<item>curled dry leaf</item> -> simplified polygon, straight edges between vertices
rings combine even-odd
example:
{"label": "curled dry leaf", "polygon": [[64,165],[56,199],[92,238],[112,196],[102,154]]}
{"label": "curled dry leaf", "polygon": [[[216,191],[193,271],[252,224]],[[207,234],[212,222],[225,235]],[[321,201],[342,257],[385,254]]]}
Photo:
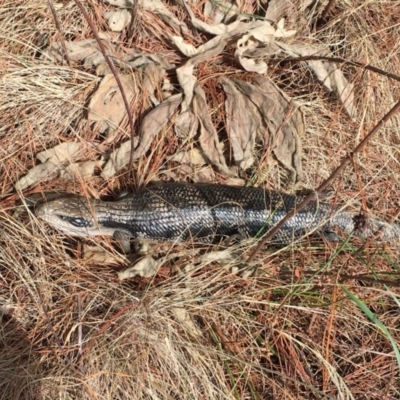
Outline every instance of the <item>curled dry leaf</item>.
{"label": "curled dry leaf", "polygon": [[130,66],[135,68],[149,64],[156,64],[160,66],[165,70],[171,69],[173,66],[168,62],[166,58],[161,55],[157,54],[152,54],[135,50],[137,49],[131,49],[129,54],[124,59],[124,63],[129,63]]}
{"label": "curled dry leaf", "polygon": [[66,142],[58,145],[53,148],[38,153],[37,158],[43,164],[36,165],[23,177],[16,182],[15,187],[16,191],[21,191],[34,184],[44,180],[48,180],[61,170],[64,164],[71,161],[81,149],[81,144],[73,142]]}
{"label": "curled dry leaf", "polygon": [[[90,100],[89,106],[88,119],[94,121],[103,121],[106,126],[112,130],[117,127],[125,115],[126,111],[120,90],[113,75],[110,74],[105,76],[101,82],[99,87]],[[131,75],[119,75],[120,80],[124,88],[125,95],[129,103],[138,92],[135,81]]]}
{"label": "curled dry leaf", "polygon": [[220,37],[217,37],[210,40],[210,41],[203,45],[203,51],[190,59],[181,67],[176,70],[178,80],[184,92],[184,99],[182,102],[181,110],[183,112],[187,111],[192,101],[193,97],[193,91],[195,84],[197,80],[193,74],[194,68],[196,65],[220,54],[224,48],[226,43],[224,39]]}
{"label": "curled dry leaf", "polygon": [[[171,307],[170,309],[179,323],[181,325],[184,327],[185,331],[192,335],[193,337],[198,338],[202,338],[204,334],[203,333],[193,321],[188,312],[184,307]],[[185,300],[185,298],[182,299]]]}
{"label": "curled dry leaf", "polygon": [[184,164],[201,165],[203,165],[207,163],[207,161],[202,152],[198,149],[197,148],[193,148],[188,151],[185,151],[179,152],[173,155],[170,159],[170,161],[173,161]]}
{"label": "curled dry leaf", "polygon": [[137,276],[148,278],[154,276],[157,272],[164,262],[164,260],[156,260],[150,256],[146,256],[139,261],[133,266],[123,271],[118,272],[118,278],[120,281],[131,278]]}
{"label": "curled dry leaf", "polygon": [[220,143],[217,132],[211,120],[210,113],[206,101],[204,91],[198,86],[195,90],[195,95],[193,103],[194,112],[198,117],[200,125],[200,131],[199,142],[202,150],[207,159],[222,173],[228,176],[236,176],[236,174],[228,168],[225,159],[223,152],[223,145]]}
{"label": "curled dry leaf", "polygon": [[140,7],[144,9],[158,15],[163,21],[177,32],[188,33],[188,29],[185,23],[176,18],[176,16],[168,10],[161,0],[139,0]]}
{"label": "curled dry leaf", "polygon": [[209,24],[200,20],[196,18],[193,12],[185,0],[179,2],[184,6],[190,17],[192,25],[196,28],[208,33],[215,35],[221,35],[229,33],[237,29],[240,23],[240,19],[230,24],[220,23]]}
{"label": "curled dry leaf", "polygon": [[71,161],[72,157],[76,155],[82,147],[80,143],[74,142],[64,142],[50,149],[45,150],[37,154],[37,158],[40,162],[44,163],[48,162],[54,165],[60,165],[66,161]]}
{"label": "curled dry leaf", "polygon": [[226,115],[226,127],[231,145],[235,162],[238,166],[244,170],[252,166],[254,162],[254,149],[257,132],[261,124],[260,117],[255,108],[241,92],[237,89],[232,81],[224,77],[221,82],[227,98],[225,103]]}
{"label": "curled dry leaf", "polygon": [[[134,138],[136,139],[135,148],[133,155],[133,160],[135,160],[147,152],[154,138],[167,124],[181,102],[182,98],[181,93],[170,97],[148,113],[143,120],[140,132],[140,139]],[[111,153],[110,158],[106,164],[101,175],[105,179],[109,178],[122,168],[129,162],[130,158],[131,143],[128,141],[122,144],[118,149]]]}
{"label": "curled dry leaf", "polygon": [[101,168],[102,164],[102,161],[86,161],[81,163],[74,163],[69,165],[64,169],[60,171],[60,177],[66,180],[85,179],[93,176],[96,168]]}
{"label": "curled dry leaf", "polygon": [[[69,60],[74,61],[81,61],[89,57],[103,57],[99,49],[98,42],[94,39],[85,39],[87,40],[75,41],[65,41],[65,46]],[[54,43],[46,49],[43,53],[42,58],[49,57],[58,61],[61,62],[63,58],[63,49],[59,43]],[[111,46],[106,39],[102,41],[108,53]]]}
{"label": "curled dry leaf", "polygon": [[237,42],[237,48],[235,52],[235,58],[240,65],[246,70],[250,72],[255,72],[263,75],[267,70],[267,63],[260,58],[270,57],[271,53],[276,52],[275,37],[288,37],[294,35],[296,31],[285,31],[282,22],[278,29],[276,29],[267,21],[254,21],[248,24],[249,28],[246,34],[243,35]]}
{"label": "curled dry leaf", "polygon": [[[176,31],[186,33],[188,32],[187,25],[183,22],[178,20],[173,13],[171,13],[161,0],[138,0],[138,5],[141,6],[137,8],[136,12],[141,12],[141,9],[151,12],[158,15],[163,21]],[[109,4],[114,6],[128,9],[132,9],[133,4],[133,0],[104,0]]]}
{"label": "curled dry leaf", "polygon": [[301,155],[301,142],[299,136],[303,135],[305,131],[304,117],[300,110],[294,106],[293,102],[271,81],[265,77],[257,77],[255,80],[257,86],[245,82],[234,80],[235,85],[251,102],[256,107],[261,119],[262,125],[258,131],[259,137],[264,143],[264,147],[270,147],[272,151],[280,163],[289,171],[291,180],[296,181],[300,180],[302,176]]}
{"label": "curled dry leaf", "polygon": [[131,15],[130,10],[129,12],[126,8],[121,10],[111,11],[104,13],[104,17],[105,17],[111,30],[116,32],[120,32],[127,26],[128,26],[131,21],[132,16]]}
{"label": "curled dry leaf", "polygon": [[89,245],[83,244],[83,255],[82,260],[88,265],[95,265],[116,264],[118,265],[126,263],[126,259],[122,256],[117,253],[111,253],[102,247],[98,246]]}
{"label": "curled dry leaf", "polygon": [[267,10],[265,15],[265,19],[269,21],[277,23],[283,17],[289,13],[293,13],[295,12],[295,8],[293,2],[290,0],[273,0],[269,1]]}
{"label": "curled dry leaf", "polygon": [[[343,73],[336,65],[322,60],[307,60],[306,62],[309,67],[314,73],[319,81],[330,91],[334,91],[344,106],[347,113],[353,120],[356,115],[356,109],[354,105],[354,85],[348,82]],[[287,44],[279,43],[279,46],[289,55],[294,57],[299,56],[326,56],[327,52],[320,46],[299,43],[295,44]]]}
{"label": "curled dry leaf", "polygon": [[190,109],[186,111],[181,113],[175,118],[174,125],[174,129],[177,135],[182,138],[186,139],[193,138],[197,133],[198,128],[199,124],[198,118],[196,116]]}
{"label": "curled dry leaf", "polygon": [[213,21],[215,23],[219,23],[221,22],[228,23],[235,17],[239,15],[240,11],[237,6],[235,1],[223,1],[219,0],[218,2],[207,0],[204,5],[203,13],[206,18]]}

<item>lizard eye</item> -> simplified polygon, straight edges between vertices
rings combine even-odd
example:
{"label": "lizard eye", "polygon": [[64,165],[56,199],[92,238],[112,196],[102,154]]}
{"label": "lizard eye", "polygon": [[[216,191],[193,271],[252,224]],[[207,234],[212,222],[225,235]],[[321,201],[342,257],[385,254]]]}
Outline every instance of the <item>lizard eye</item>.
{"label": "lizard eye", "polygon": [[86,219],[79,217],[74,217],[62,215],[58,215],[58,217],[62,220],[67,222],[76,227],[87,227],[90,225],[90,221]]}

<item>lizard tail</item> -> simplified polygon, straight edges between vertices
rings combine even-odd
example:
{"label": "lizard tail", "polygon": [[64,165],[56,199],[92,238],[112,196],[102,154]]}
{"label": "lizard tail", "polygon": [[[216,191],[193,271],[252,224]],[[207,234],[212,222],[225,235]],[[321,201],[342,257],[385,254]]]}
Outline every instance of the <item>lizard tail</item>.
{"label": "lizard tail", "polygon": [[330,226],[339,228],[342,231],[347,234],[353,234],[357,236],[367,238],[372,237],[379,241],[390,242],[400,241],[400,225],[395,223],[392,224],[378,219],[365,217],[356,213],[344,212],[333,216],[330,220]]}

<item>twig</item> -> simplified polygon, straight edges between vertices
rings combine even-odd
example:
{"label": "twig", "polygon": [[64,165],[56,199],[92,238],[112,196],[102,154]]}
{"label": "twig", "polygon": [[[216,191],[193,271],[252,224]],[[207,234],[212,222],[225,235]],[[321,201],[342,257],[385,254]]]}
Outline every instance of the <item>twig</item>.
{"label": "twig", "polygon": [[48,0],[48,5],[54,18],[55,23],[56,27],[59,32],[60,36],[60,41],[62,50],[64,54],[64,56],[68,66],[71,66],[71,63],[68,54],[64,38],[64,33],[62,29],[61,25],[58,19],[56,11],[51,0]]}
{"label": "twig", "polygon": [[349,65],[362,68],[366,70],[369,70],[395,80],[400,81],[400,76],[394,74],[368,64],[364,64],[354,61],[348,60],[341,58],[337,57],[317,56],[309,55],[311,56],[295,57],[291,57],[280,59],[272,59],[268,61],[271,63],[279,63],[288,61],[292,61],[296,62],[312,60],[322,60],[330,62]]}
{"label": "twig", "polygon": [[391,109],[375,126],[350,154],[345,157],[341,163],[331,175],[317,188],[315,192],[311,192],[296,208],[288,212],[286,216],[270,230],[266,236],[262,238],[256,248],[249,257],[248,262],[252,261],[257,253],[265,244],[269,240],[270,240],[283,225],[298,212],[304,208],[309,203],[319,197],[323,191],[330,185],[339,174],[350,162],[353,156],[365,147],[367,143],[379,130],[388,120],[400,110],[400,99]]}
{"label": "twig", "polygon": [[131,134],[131,141],[130,158],[128,166],[128,170],[131,170],[133,162],[134,140],[134,124],[132,115],[129,104],[126,97],[124,89],[118,74],[115,68],[113,63],[110,59],[106,52],[106,50],[98,34],[95,26],[93,22],[79,0],[74,0],[76,4],[84,16],[89,25],[98,44],[101,52],[103,55],[107,64],[110,68],[113,75],[116,81],[121,94],[128,117]]}

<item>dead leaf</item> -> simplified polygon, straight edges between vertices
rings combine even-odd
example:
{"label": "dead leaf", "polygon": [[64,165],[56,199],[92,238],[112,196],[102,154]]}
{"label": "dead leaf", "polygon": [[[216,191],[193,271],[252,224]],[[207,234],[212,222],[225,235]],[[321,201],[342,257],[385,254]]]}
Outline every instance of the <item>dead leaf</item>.
{"label": "dead leaf", "polygon": [[293,13],[294,11],[294,5],[292,1],[290,0],[271,0],[270,2],[269,0],[267,11],[265,15],[265,19],[269,21],[277,23],[282,17],[291,12]]}
{"label": "dead leaf", "polygon": [[264,146],[270,147],[280,163],[290,172],[290,180],[295,182],[301,179],[302,175],[301,158],[301,142],[299,136],[303,135],[305,131],[304,119],[301,111],[294,106],[290,100],[272,81],[265,77],[256,77],[255,82],[259,85],[255,86],[248,83],[236,80],[234,82],[236,86],[256,107],[261,117],[264,129],[259,130],[259,134],[264,142]]}
{"label": "dead leaf", "polygon": [[76,155],[82,147],[81,143],[73,142],[64,142],[50,149],[45,150],[37,154],[37,159],[42,163],[50,162],[54,165],[58,165],[66,161],[70,161],[74,155]]}
{"label": "dead leaf", "polygon": [[83,244],[83,255],[82,260],[89,265],[95,265],[116,264],[120,265],[122,263],[127,262],[123,257],[116,254],[111,253],[103,248],[104,247],[98,246],[89,245]]}
{"label": "dead leaf", "polygon": [[[81,61],[91,56],[98,55],[102,55],[99,49],[98,42],[94,39],[86,39],[79,41],[65,41],[65,45],[67,53],[69,60],[74,61]],[[61,62],[63,58],[63,49],[59,43],[54,43],[46,49],[41,57],[42,58],[48,57],[56,60],[59,62]],[[103,43],[109,53],[110,45],[107,40],[103,40]]]}
{"label": "dead leaf", "polygon": [[333,89],[340,100],[344,106],[347,113],[350,117],[354,120],[356,116],[356,109],[354,103],[354,85],[348,82],[348,80],[344,76],[341,70],[337,66],[332,63],[325,62],[325,65],[330,74],[331,81]]}
{"label": "dead leaf", "polygon": [[196,148],[194,148],[187,151],[185,151],[179,152],[173,155],[170,159],[170,161],[174,161],[179,163],[195,165],[202,165],[206,164],[206,160],[204,156],[200,150]]}
{"label": "dead leaf", "polygon": [[115,32],[120,32],[127,26],[128,26],[131,21],[132,15],[131,17],[131,12],[126,9],[122,9],[122,10],[111,11],[107,12],[104,13],[104,18],[106,19],[111,30]]}
{"label": "dead leaf", "polygon": [[35,166],[29,170],[27,174],[18,180],[15,184],[15,188],[17,191],[21,191],[34,184],[42,181],[50,179],[50,177],[54,176],[57,172],[53,164],[49,163],[41,164]]}
{"label": "dead leaf", "polygon": [[[135,160],[147,152],[154,138],[167,124],[181,102],[182,98],[181,93],[170,97],[152,110],[144,117],[140,131],[140,139],[135,138],[136,141],[133,156],[133,160]],[[106,164],[101,175],[104,179],[108,179],[127,164],[130,159],[131,143],[128,141],[122,144],[119,148],[111,153],[110,158]]]}
{"label": "dead leaf", "polygon": [[254,162],[254,150],[256,135],[261,123],[259,115],[257,115],[255,108],[247,101],[245,96],[237,89],[232,81],[224,77],[221,82],[227,97],[225,104],[226,116],[226,127],[229,137],[230,143],[232,147],[233,155],[236,164],[244,170],[252,166]]}
{"label": "dead leaf", "polygon": [[86,161],[81,163],[74,163],[69,165],[64,169],[60,171],[60,177],[65,180],[86,179],[94,176],[95,169],[101,167],[102,163],[101,161]]}
{"label": "dead leaf", "polygon": [[[307,60],[306,63],[314,73],[319,81],[330,91],[334,91],[344,106],[347,113],[353,120],[356,115],[356,109],[354,105],[354,85],[348,82],[339,68],[334,64],[321,60]],[[326,56],[327,52],[320,46],[304,44],[300,43],[287,45],[279,42],[279,46],[288,54],[293,57],[300,56],[319,56]]]}
{"label": "dead leaf", "polygon": [[[130,159],[131,145],[131,139],[123,143],[115,150],[110,154],[109,158],[106,163],[100,176],[105,179],[108,179],[113,176],[121,169],[126,165],[127,165]],[[138,143],[138,139],[136,136],[134,139],[134,147],[137,147]]]}
{"label": "dead leaf", "polygon": [[185,0],[179,2],[185,8],[189,15],[191,20],[192,25],[196,28],[214,35],[221,35],[226,34],[232,32],[237,29],[240,23],[240,19],[231,23],[232,24],[219,23],[209,24],[201,20],[196,18],[193,12]]}
{"label": "dead leaf", "polygon": [[136,159],[143,155],[149,148],[154,138],[168,123],[183,99],[181,94],[177,94],[172,96],[148,113],[143,120],[140,130],[140,140],[138,146],[134,152],[134,159]]}
{"label": "dead leaf", "polygon": [[156,64],[160,66],[165,70],[171,69],[173,66],[168,62],[166,58],[161,55],[157,54],[153,54],[140,51],[138,51],[135,49],[130,49],[128,54],[124,59],[124,63],[129,63],[129,65],[136,68],[144,65],[151,64]]}
{"label": "dead leaf", "polygon": [[177,32],[181,32],[186,34],[188,33],[188,29],[185,23],[176,18],[176,16],[168,10],[168,8],[159,0],[139,0],[140,7],[146,10],[154,13],[158,15],[163,21]]}
{"label": "dead leaf", "polygon": [[215,23],[221,23],[219,22],[229,23],[235,16],[239,15],[240,11],[238,7],[235,3],[235,0],[231,1],[225,1],[219,0],[218,2],[207,0],[205,3],[203,13],[205,18],[211,20]]}
{"label": "dead leaf", "polygon": [[174,124],[174,128],[175,132],[178,136],[187,140],[194,137],[197,133],[198,128],[199,124],[198,118],[196,116],[191,110],[184,111],[186,112],[181,112],[175,119]]}
{"label": "dead leaf", "polygon": [[[116,129],[126,114],[126,110],[121,93],[114,76],[110,74],[105,76],[101,82],[99,87],[90,100],[89,106],[88,119],[94,121],[104,121],[111,130]],[[139,93],[132,75],[121,75],[120,73],[119,77],[124,89],[127,100],[129,102]]]}
{"label": "dead leaf", "polygon": [[183,112],[187,111],[192,101],[193,97],[193,91],[195,84],[197,80],[193,74],[194,68],[196,65],[220,54],[224,48],[226,44],[225,40],[219,37],[216,37],[207,42],[205,45],[202,45],[203,51],[190,59],[182,66],[176,70],[178,80],[183,90],[184,94],[184,99],[182,102],[181,110]]}
{"label": "dead leaf", "polygon": [[[171,307],[170,309],[174,315],[177,321],[180,325],[184,327],[185,332],[190,333],[193,337],[197,338],[201,338],[203,337],[203,333],[193,321],[188,312],[184,307]],[[185,298],[182,299],[185,300]]]}
{"label": "dead leaf", "polygon": [[193,109],[199,120],[200,124],[200,131],[199,142],[202,150],[207,158],[219,171],[227,176],[237,176],[234,172],[230,171],[226,164],[225,158],[223,152],[223,145],[220,143],[217,132],[212,123],[209,110],[206,103],[205,94],[201,87],[197,86],[195,90],[195,95],[193,103]]}
{"label": "dead leaf", "polygon": [[157,272],[164,262],[164,260],[156,260],[150,256],[143,258],[139,261],[133,266],[123,271],[118,272],[118,278],[120,281],[131,278],[137,276],[148,278],[154,276]]}
{"label": "dead leaf", "polygon": [[234,56],[237,61],[245,70],[262,74],[266,73],[267,69],[267,63],[261,59],[271,55],[271,47],[275,50],[274,42],[276,37],[288,37],[294,35],[296,31],[285,31],[282,22],[280,28],[276,30],[268,21],[254,21],[248,25],[247,33],[237,40],[237,48]]}
{"label": "dead leaf", "polygon": [[54,147],[54,148],[43,151],[37,154],[37,159],[43,163],[35,166],[23,177],[16,182],[15,187],[16,191],[21,191],[38,182],[49,179],[60,171],[60,170],[66,162],[71,162],[76,155],[81,150],[82,146],[80,143],[72,142],[64,142]]}

